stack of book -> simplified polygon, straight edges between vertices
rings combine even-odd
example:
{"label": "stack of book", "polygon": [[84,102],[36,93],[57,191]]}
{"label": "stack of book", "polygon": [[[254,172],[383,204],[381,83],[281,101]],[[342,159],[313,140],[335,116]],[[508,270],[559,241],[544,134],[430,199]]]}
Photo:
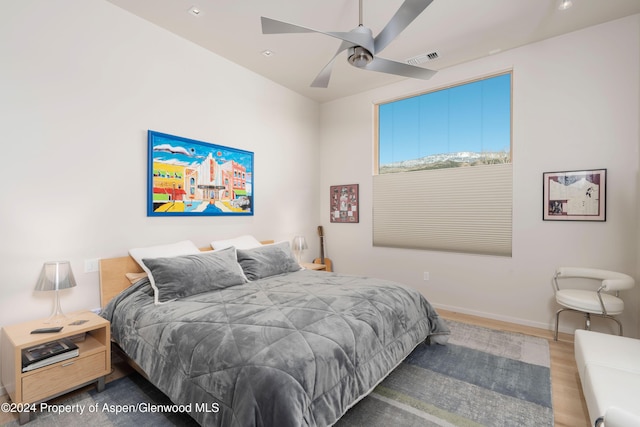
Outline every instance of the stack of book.
{"label": "stack of book", "polygon": [[24,349],[22,352],[22,372],[26,372],[68,359],[79,356],[79,351],[77,345],[67,339],[62,339],[54,341],[48,342],[40,345]]}

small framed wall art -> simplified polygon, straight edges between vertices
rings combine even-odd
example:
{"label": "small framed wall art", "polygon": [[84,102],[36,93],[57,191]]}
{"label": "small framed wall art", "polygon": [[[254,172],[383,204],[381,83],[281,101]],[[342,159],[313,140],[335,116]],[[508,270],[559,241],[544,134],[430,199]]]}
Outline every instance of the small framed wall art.
{"label": "small framed wall art", "polygon": [[595,169],[591,170],[553,172],[543,172],[543,220],[570,221],[606,221],[606,169]]}
{"label": "small framed wall art", "polygon": [[338,185],[330,187],[330,222],[335,223],[359,223],[359,184],[350,184],[348,185]]}
{"label": "small framed wall art", "polygon": [[216,216],[220,215],[237,216],[254,215],[254,156],[253,152],[203,142],[148,130],[148,139],[147,216]]}

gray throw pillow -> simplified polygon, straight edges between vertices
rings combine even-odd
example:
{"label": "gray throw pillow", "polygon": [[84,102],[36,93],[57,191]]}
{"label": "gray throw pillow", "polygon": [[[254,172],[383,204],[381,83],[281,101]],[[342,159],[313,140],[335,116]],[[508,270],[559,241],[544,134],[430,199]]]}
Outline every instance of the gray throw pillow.
{"label": "gray throw pillow", "polygon": [[237,249],[237,258],[247,279],[251,281],[279,274],[298,271],[301,267],[292,255],[289,243],[285,242],[278,243],[245,250]]}
{"label": "gray throw pillow", "polygon": [[159,293],[158,300],[164,302],[175,299],[246,283],[247,281],[237,261],[235,248],[231,247],[218,251],[210,251],[197,254],[165,258],[154,258],[141,260],[150,270]]}

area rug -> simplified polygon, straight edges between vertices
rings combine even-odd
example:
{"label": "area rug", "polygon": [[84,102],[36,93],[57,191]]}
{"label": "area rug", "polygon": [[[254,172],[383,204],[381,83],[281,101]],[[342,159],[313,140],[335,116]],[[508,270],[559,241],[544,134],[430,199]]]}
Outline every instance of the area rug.
{"label": "area rug", "polygon": [[343,416],[335,426],[341,427],[354,426],[370,427],[397,426],[554,426],[552,403],[549,348],[547,340],[526,335],[504,332],[451,321],[447,321],[452,331],[449,344],[445,346],[429,346],[422,344],[368,396]]}
{"label": "area rug", "polygon": [[[346,413],[337,423],[336,427],[345,427],[480,426],[553,426],[549,349],[547,340],[524,335],[498,331],[448,320],[452,333],[448,346],[420,344],[408,358],[369,394]],[[98,393],[93,389],[51,402],[52,408],[61,410],[66,407],[69,412],[45,411],[32,414],[31,427],[50,426],[196,426],[195,421],[172,404],[166,397],[138,374],[134,373],[107,384],[105,391]],[[18,426],[16,420],[2,426]],[[126,413],[125,408],[135,408]]]}

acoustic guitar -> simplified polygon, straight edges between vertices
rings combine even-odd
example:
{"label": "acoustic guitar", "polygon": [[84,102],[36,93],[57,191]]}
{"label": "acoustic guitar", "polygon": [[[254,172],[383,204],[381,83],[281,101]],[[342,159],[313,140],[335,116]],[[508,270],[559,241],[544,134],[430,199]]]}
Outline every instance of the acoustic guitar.
{"label": "acoustic guitar", "polygon": [[324,256],[324,235],[322,226],[318,226],[317,230],[320,240],[320,257],[315,259],[313,262],[317,264],[323,264],[326,266],[325,270],[329,272],[333,271],[332,270],[332,261]]}

